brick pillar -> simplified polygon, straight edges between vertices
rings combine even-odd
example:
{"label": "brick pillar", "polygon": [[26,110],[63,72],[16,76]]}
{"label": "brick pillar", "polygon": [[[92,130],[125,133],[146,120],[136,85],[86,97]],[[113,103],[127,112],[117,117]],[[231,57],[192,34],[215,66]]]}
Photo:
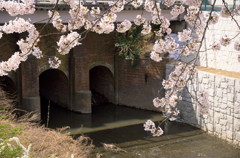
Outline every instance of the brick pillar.
{"label": "brick pillar", "polygon": [[91,107],[91,92],[89,89],[89,63],[88,55],[85,53],[83,53],[87,51],[84,48],[76,47],[72,50],[72,54],[70,58],[70,62],[71,66],[70,71],[71,75],[72,87],[72,101],[71,110],[74,111],[84,113],[90,113],[92,112]]}
{"label": "brick pillar", "polygon": [[21,107],[25,110],[32,112],[40,113],[40,106],[39,87],[39,80],[38,73],[39,71],[38,66],[38,62],[36,58],[32,56],[29,56],[29,59],[21,64],[20,69],[20,82],[21,100]]}
{"label": "brick pillar", "polygon": [[115,96],[114,100],[114,104],[119,104],[119,91],[118,93],[119,87],[119,56],[120,55],[116,54],[114,56],[114,92]]}

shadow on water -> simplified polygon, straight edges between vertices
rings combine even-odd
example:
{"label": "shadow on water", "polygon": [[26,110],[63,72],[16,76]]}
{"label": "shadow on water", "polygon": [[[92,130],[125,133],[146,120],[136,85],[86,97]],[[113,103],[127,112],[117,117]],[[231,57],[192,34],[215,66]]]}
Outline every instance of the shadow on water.
{"label": "shadow on water", "polygon": [[[47,127],[54,128],[60,128],[64,126],[69,126],[73,129],[76,128],[84,127],[82,128],[93,128],[104,127],[109,124],[122,123],[128,124],[141,122],[152,118],[156,120],[157,119],[161,120],[162,118],[160,113],[155,112],[147,111],[121,106],[111,104],[107,104],[95,106],[93,106],[92,110],[92,114],[83,114],[72,112],[66,109],[51,103],[50,107],[49,116],[49,126]],[[47,104],[46,106],[42,107],[42,120],[43,124],[46,124],[47,120],[48,110]]]}
{"label": "shadow on water", "polygon": [[[91,157],[95,158],[97,154],[101,153],[105,158],[192,158],[197,157],[220,158],[240,158],[240,151],[232,146],[214,137],[210,136],[201,130],[184,123],[176,122],[166,122],[161,125],[164,131],[163,137],[152,137],[150,134],[143,130],[143,124],[146,120],[150,119],[156,122],[163,120],[163,118],[160,113],[131,108],[127,107],[108,104],[93,106],[93,114],[81,114],[72,112],[51,103],[48,124],[50,128],[60,128],[66,126],[70,126],[69,132],[75,137],[82,135],[90,137],[96,147],[92,153]],[[117,153],[104,150],[102,143],[115,144],[127,152]],[[42,114],[43,123],[46,124],[47,112],[48,110],[47,105],[42,107]]]}
{"label": "shadow on water", "polygon": [[[48,128],[60,128],[66,126],[70,126],[69,132],[76,137],[80,135],[84,135],[88,136],[93,139],[95,146],[101,146],[101,143],[112,143],[117,144],[136,140],[155,141],[151,139],[150,134],[143,130],[143,124],[146,120],[151,119],[157,123],[164,119],[161,114],[162,113],[157,112],[147,111],[128,107],[115,105],[111,104],[97,105],[93,106],[92,110],[92,114],[81,114],[69,111],[52,103],[51,102],[49,117]],[[161,125],[165,132],[165,135],[178,135],[179,133],[193,131],[198,129],[183,123],[171,122],[167,122]],[[45,125],[47,121],[47,112],[48,108],[46,106],[42,108],[42,120]]]}

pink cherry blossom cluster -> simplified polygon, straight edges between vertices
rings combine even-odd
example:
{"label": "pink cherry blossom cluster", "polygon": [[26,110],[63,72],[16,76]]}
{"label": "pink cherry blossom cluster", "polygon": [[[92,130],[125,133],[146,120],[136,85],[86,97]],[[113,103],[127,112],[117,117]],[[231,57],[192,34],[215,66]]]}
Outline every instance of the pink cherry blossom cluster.
{"label": "pink cherry blossom cluster", "polygon": [[191,39],[192,37],[192,31],[188,29],[184,29],[183,32],[179,32],[178,35],[179,41],[184,42],[185,42]]}
{"label": "pink cherry blossom cluster", "polygon": [[52,18],[52,23],[55,28],[59,31],[61,32],[65,32],[67,30],[67,26],[65,25],[63,25],[62,20],[58,12],[56,11],[50,11],[49,9],[48,14],[49,18],[53,17]]}
{"label": "pink cherry blossom cluster", "polygon": [[[225,4],[224,7],[222,7],[220,14],[221,15],[217,14],[219,13],[213,12],[211,17],[210,18],[209,24],[215,24],[219,21],[219,17],[225,18],[232,17],[232,19],[236,21],[235,16],[240,16],[239,11],[240,13],[240,5],[239,5],[234,9],[232,9],[232,10],[228,8],[227,4]],[[240,51],[240,46],[239,42],[237,38],[239,35],[239,33],[237,33],[237,34],[231,37],[227,35],[222,36],[219,40],[214,42],[214,43],[210,45],[210,48],[215,51],[216,51],[220,50],[222,46],[225,47],[229,45],[236,39],[236,41],[234,43],[234,48],[236,51]],[[209,17],[207,13],[207,18]],[[237,25],[239,26],[238,23]],[[239,28],[240,30],[240,27]]]}
{"label": "pink cherry blossom cluster", "polygon": [[4,25],[0,27],[0,32],[8,34],[16,33],[14,32],[21,33],[27,31],[28,33],[28,37],[24,40],[25,39],[20,39],[17,43],[19,47],[20,51],[15,52],[7,61],[4,61],[0,62],[0,76],[7,75],[8,72],[16,70],[19,66],[21,62],[26,61],[28,57],[28,55],[32,54],[38,57],[38,58],[42,57],[42,53],[38,47],[36,46],[38,41],[38,38],[39,34],[34,25],[27,21],[21,18],[17,18],[14,20],[8,22],[10,23]]}
{"label": "pink cherry blossom cluster", "polygon": [[176,0],[164,0],[164,4],[169,7],[170,7],[174,4]]}
{"label": "pink cherry blossom cluster", "polygon": [[123,33],[127,31],[131,28],[132,25],[130,21],[125,19],[124,21],[117,25],[117,27],[116,31],[121,32],[119,33]]}
{"label": "pink cherry blossom cluster", "polygon": [[215,42],[210,46],[213,51],[217,51],[221,49],[221,47],[220,43]]}
{"label": "pink cherry blossom cluster", "polygon": [[57,42],[58,48],[58,52],[63,55],[65,55],[69,53],[72,48],[78,45],[80,45],[79,40],[82,37],[76,32],[72,32],[66,35],[62,35],[60,38],[59,42]]}
{"label": "pink cherry blossom cluster", "polygon": [[56,57],[50,58],[49,58],[48,62],[51,68],[57,69],[60,65],[61,64],[61,60],[59,60],[59,58],[55,56]]}
{"label": "pink cherry blossom cluster", "polygon": [[143,4],[143,0],[133,0],[131,3],[131,4],[134,8],[138,8],[139,7]]}
{"label": "pink cherry blossom cluster", "polygon": [[152,28],[150,23],[146,22],[145,22],[143,26],[143,28],[141,32],[141,34],[146,35],[150,33],[151,33]]}
{"label": "pink cherry blossom cluster", "polygon": [[153,12],[154,7],[155,3],[153,0],[145,0],[144,7],[144,9],[148,12]]}
{"label": "pink cherry blossom cluster", "polygon": [[163,84],[164,89],[166,90],[165,97],[161,98],[156,97],[153,101],[153,105],[157,108],[159,108],[163,110],[166,116],[167,117],[172,121],[176,119],[179,113],[180,113],[176,106],[178,101],[181,100],[181,96],[180,98],[179,93],[186,85],[191,75],[192,76],[195,72],[195,70],[193,65],[188,65],[184,63],[180,62],[179,62],[174,71],[170,73],[170,74],[167,80],[164,80],[162,84]]}
{"label": "pink cherry blossom cluster", "polygon": [[[115,13],[111,12],[104,14],[100,20],[95,20],[92,24],[93,28],[92,26],[92,31],[93,31],[99,34],[108,34],[113,31],[114,31],[115,27],[114,24],[115,20],[116,22],[117,16]],[[127,23],[122,23],[122,29],[124,29],[129,28],[126,31],[129,29],[130,29],[131,25],[130,24],[132,23],[128,22],[130,23],[125,22]],[[120,31],[124,31],[122,30],[120,29]],[[119,26],[121,25],[120,23]],[[127,25],[129,24],[130,26]]]}
{"label": "pink cherry blossom cluster", "polygon": [[164,132],[159,125],[156,129],[155,123],[153,121],[149,120],[147,120],[144,124],[143,126],[145,131],[147,131],[151,132],[152,136],[161,136]]}
{"label": "pink cherry blossom cluster", "polygon": [[198,7],[196,6],[189,6],[187,10],[187,13],[184,17],[185,21],[189,24],[191,25],[195,25],[195,22],[196,24],[198,18],[200,18],[198,17],[202,15],[201,14]]}
{"label": "pink cherry blossom cluster", "polygon": [[10,1],[0,0],[0,11],[5,10],[12,16],[21,15],[29,14],[33,14],[35,11],[35,7],[34,2],[36,1],[32,0],[22,0],[22,3],[18,1]]}
{"label": "pink cherry blossom cluster", "polygon": [[234,45],[234,49],[238,51],[240,51],[240,42],[238,41],[236,41]]}
{"label": "pink cherry blossom cluster", "polygon": [[[158,25],[159,29],[153,32],[157,38],[154,44],[150,56],[152,60],[159,62],[163,60],[163,56],[169,53],[177,51],[182,55],[187,56],[192,53],[198,53],[202,42],[203,34],[206,30],[207,25],[213,25],[217,23],[219,19],[219,15],[223,17],[231,17],[234,21],[234,16],[240,16],[240,5],[231,11],[225,6],[219,14],[215,12],[210,12],[210,14],[205,14],[198,8],[203,0],[184,0],[176,2],[176,0],[162,0],[161,3],[154,0],[136,0],[128,1],[124,0],[112,1],[109,2],[109,9],[105,12],[101,11],[99,7],[94,7],[90,8],[83,5],[80,1],[72,0],[63,0],[63,2],[70,6],[69,14],[70,18],[66,24],[63,23],[59,13],[55,10],[49,10],[48,15],[53,25],[62,35],[57,43],[58,47],[58,52],[62,55],[68,54],[71,49],[79,44],[83,34],[89,31],[95,32],[99,34],[107,34],[115,30],[120,33],[125,33],[132,27],[132,23],[127,19],[115,25],[117,18],[117,13],[121,12],[126,4],[131,4],[134,8],[142,7],[151,14],[151,20],[146,21],[143,14],[138,16],[133,20],[134,24],[138,26],[142,25],[141,35],[146,35],[152,32],[152,25]],[[28,32],[28,37],[17,42],[21,51],[16,52],[6,61],[0,62],[0,76],[5,75],[9,72],[18,68],[20,63],[26,60],[31,53],[37,58],[42,58],[43,54],[41,50],[37,45],[41,37],[35,26],[28,21],[17,17],[16,19],[0,27],[0,38],[4,34]],[[186,85],[188,81],[195,71],[194,66],[189,63],[185,64],[180,61],[176,66],[174,71],[170,74],[168,79],[164,80],[162,84],[166,92],[163,98],[156,97],[153,101],[154,106],[163,110],[166,117],[171,120],[175,120],[179,113],[177,106],[177,102],[181,99],[180,92]],[[172,38],[165,35],[171,34],[170,21],[162,15],[161,4],[163,4],[171,9],[172,18],[175,18],[186,11],[184,18],[190,29],[186,29],[178,33],[178,39],[185,44],[180,47],[178,43]],[[27,14],[33,14],[35,10],[34,0],[23,0],[21,3],[13,1],[6,1],[0,0],[0,11],[6,11],[13,16]],[[150,131],[153,136],[159,136],[163,134],[162,128],[156,126],[152,121],[148,120],[144,125],[146,131]],[[220,50],[222,46],[228,46],[234,39],[224,35],[219,41],[211,45],[211,49],[216,50]],[[207,98],[207,92],[199,92],[199,102],[201,102],[202,113],[206,114],[208,109]],[[62,61],[56,57],[51,57],[48,62],[52,68],[58,68]],[[235,41],[234,47],[238,52],[240,48],[239,41]],[[75,31],[83,28],[86,30],[82,34]],[[60,2],[56,0],[49,0],[53,4]]]}
{"label": "pink cherry blossom cluster", "polygon": [[113,2],[109,2],[109,6],[111,6],[111,7],[110,11],[114,13],[116,13],[121,12],[124,8],[125,3],[126,5],[126,1],[124,0],[119,0],[116,2],[111,1]]}
{"label": "pink cherry blossom cluster", "polygon": [[176,18],[179,17],[177,16],[181,14],[185,11],[185,7],[182,5],[174,5],[174,6],[171,11],[170,13],[172,14],[172,18]]}
{"label": "pink cherry blossom cluster", "polygon": [[138,26],[139,26],[145,22],[147,20],[140,15],[138,15],[137,14],[136,19],[134,19],[134,24]]}
{"label": "pink cherry blossom cluster", "polygon": [[206,16],[206,20],[209,19],[211,19],[209,21],[209,25],[214,24],[216,24],[219,20],[219,14],[217,12],[213,12],[211,15],[211,18],[209,14],[210,13],[206,13],[205,18]]}
{"label": "pink cherry blossom cluster", "polygon": [[177,44],[173,38],[169,37],[168,37],[166,38],[165,39],[165,40],[162,39],[155,41],[155,43],[153,47],[153,51],[151,52],[150,57],[151,59],[158,62],[162,60],[162,56],[167,53],[173,52],[177,51],[177,50],[179,46],[179,44]]}
{"label": "pink cherry blossom cluster", "polygon": [[[68,28],[67,26],[68,31],[76,30],[79,29],[84,26],[86,19],[84,16],[85,16],[89,13],[89,9],[85,6],[84,6],[79,2],[81,1],[69,1],[68,3],[71,7],[69,11],[70,16],[71,18],[68,23]],[[94,13],[99,13],[97,12],[99,11],[94,8],[92,8],[93,10],[94,11],[90,12],[90,15],[97,15]]]}
{"label": "pink cherry blossom cluster", "polygon": [[226,18],[229,17],[230,17],[231,13],[226,7],[222,7],[220,14],[221,16]]}
{"label": "pink cherry blossom cluster", "polygon": [[101,13],[101,11],[99,7],[94,8],[96,7],[92,7],[90,11],[90,15],[94,17],[95,17]]}

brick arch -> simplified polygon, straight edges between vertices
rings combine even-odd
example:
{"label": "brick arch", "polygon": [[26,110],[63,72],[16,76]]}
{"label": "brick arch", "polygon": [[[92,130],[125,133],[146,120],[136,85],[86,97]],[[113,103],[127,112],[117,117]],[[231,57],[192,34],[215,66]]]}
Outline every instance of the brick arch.
{"label": "brick arch", "polygon": [[69,80],[65,73],[62,71],[58,69],[48,69],[40,74],[39,77],[39,87],[40,97],[43,98],[45,99],[43,100],[48,100],[61,106],[64,107],[68,108],[69,102]]}
{"label": "brick arch", "polygon": [[10,96],[12,98],[16,98],[17,96],[17,89],[16,84],[15,84],[13,79],[11,77],[7,76],[1,76],[0,79],[0,85],[1,89],[5,91],[6,93],[7,91],[8,96]]}
{"label": "brick arch", "polygon": [[69,74],[67,70],[58,69],[54,69],[50,68],[51,67],[47,64],[44,64],[44,66],[40,66],[39,69],[39,75],[38,73],[39,76],[43,73],[49,70],[58,70],[64,73],[67,78],[69,77]]}
{"label": "brick arch", "polygon": [[[100,65],[98,65],[90,69],[89,74],[89,81],[90,89],[94,95],[93,91],[100,95],[105,97],[106,99],[107,97],[107,101],[110,102],[114,103],[115,94],[113,93],[115,92],[114,87],[114,77],[113,73],[108,67]],[[94,96],[93,99],[95,99]]]}
{"label": "brick arch", "polygon": [[109,69],[114,76],[114,69],[112,65],[108,63],[99,61],[100,62],[96,62],[92,63],[89,69],[89,71],[95,67],[100,66],[101,66],[105,67]]}

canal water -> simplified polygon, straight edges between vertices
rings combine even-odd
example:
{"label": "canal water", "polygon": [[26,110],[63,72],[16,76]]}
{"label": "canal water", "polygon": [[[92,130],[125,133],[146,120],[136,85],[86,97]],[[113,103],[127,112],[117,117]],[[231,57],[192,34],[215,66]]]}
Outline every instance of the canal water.
{"label": "canal water", "polygon": [[[157,123],[164,119],[160,113],[148,111],[110,104],[103,105],[99,105],[93,106],[93,114],[82,114],[71,112],[65,109],[55,105],[50,105],[49,115],[47,115],[48,108],[43,108],[43,114],[42,116],[43,122],[51,128],[60,128],[66,126],[70,126],[69,132],[75,137],[82,135],[90,137],[93,141],[95,148],[91,156],[93,158],[99,157],[108,158],[193,158],[197,157],[216,158],[240,158],[240,149],[228,144],[225,142],[215,137],[209,135],[199,129],[181,122],[167,122],[160,125],[164,130],[164,135],[157,137],[153,137],[148,133],[143,130],[143,124],[146,120],[151,119]],[[122,149],[122,151],[116,152],[109,150],[105,150],[103,146],[104,142],[106,144],[112,144]],[[49,117],[49,121],[47,122],[47,117]]]}

